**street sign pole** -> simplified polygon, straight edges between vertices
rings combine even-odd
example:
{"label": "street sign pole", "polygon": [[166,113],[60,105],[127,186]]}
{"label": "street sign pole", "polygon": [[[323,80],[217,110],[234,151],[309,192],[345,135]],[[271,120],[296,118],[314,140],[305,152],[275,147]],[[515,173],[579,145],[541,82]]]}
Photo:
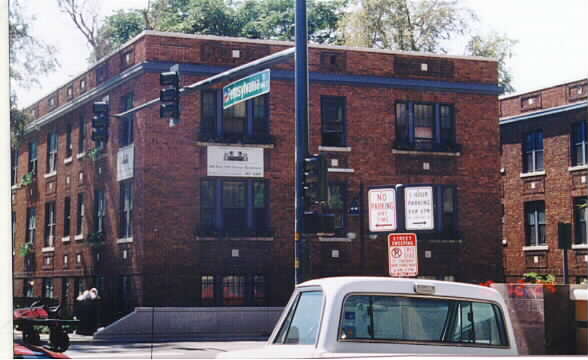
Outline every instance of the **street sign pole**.
{"label": "street sign pole", "polygon": [[306,0],[296,0],[296,5],[295,26],[296,30],[295,43],[296,47],[295,54],[295,110],[296,114],[295,119],[296,125],[295,136],[296,140],[295,163],[296,170],[295,175],[295,219],[294,250],[295,284],[298,284],[308,279],[309,263],[310,257],[308,244],[306,239],[302,236],[304,228],[303,220],[304,216],[303,184],[302,182],[304,174],[304,160],[308,154],[308,80],[307,57],[307,33]]}

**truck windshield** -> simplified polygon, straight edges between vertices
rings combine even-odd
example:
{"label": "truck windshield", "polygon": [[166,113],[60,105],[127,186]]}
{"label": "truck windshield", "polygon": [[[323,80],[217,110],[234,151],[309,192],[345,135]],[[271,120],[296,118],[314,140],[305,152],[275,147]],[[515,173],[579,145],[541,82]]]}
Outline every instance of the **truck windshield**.
{"label": "truck windshield", "polygon": [[322,291],[306,291],[300,293],[291,307],[287,316],[274,342],[276,344],[304,344],[308,345],[315,344],[320,323],[322,307],[323,295]]}
{"label": "truck windshield", "polygon": [[470,301],[444,299],[378,295],[352,295],[347,297],[344,303],[343,312],[340,324],[339,337],[340,341],[359,341],[363,340],[402,341],[419,342],[480,344],[498,346],[507,346],[503,318],[499,308],[494,304]]}

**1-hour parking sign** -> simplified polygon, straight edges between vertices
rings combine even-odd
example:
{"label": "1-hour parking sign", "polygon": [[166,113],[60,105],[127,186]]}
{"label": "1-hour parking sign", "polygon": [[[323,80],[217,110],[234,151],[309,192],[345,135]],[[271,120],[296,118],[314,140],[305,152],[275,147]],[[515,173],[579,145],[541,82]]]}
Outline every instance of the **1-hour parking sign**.
{"label": "1-hour parking sign", "polygon": [[434,216],[433,193],[433,186],[410,186],[404,188],[405,208],[405,226],[406,230],[434,230]]}
{"label": "1-hour parking sign", "polygon": [[370,232],[388,232],[397,230],[396,211],[396,192],[394,188],[380,188],[378,189],[370,189],[368,192],[368,196],[369,228]]}
{"label": "1-hour parking sign", "polygon": [[414,277],[418,275],[418,261],[417,238],[415,233],[397,233],[395,234],[388,234],[389,275],[392,277]]}

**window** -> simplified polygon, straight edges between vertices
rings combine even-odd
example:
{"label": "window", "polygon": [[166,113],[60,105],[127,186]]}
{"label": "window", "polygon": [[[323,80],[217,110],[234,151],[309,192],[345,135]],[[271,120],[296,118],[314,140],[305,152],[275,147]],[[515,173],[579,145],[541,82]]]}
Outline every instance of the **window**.
{"label": "window", "polygon": [[587,124],[586,120],[573,125],[572,130],[572,166],[588,165],[588,159],[587,132]]}
{"label": "window", "polygon": [[543,201],[537,201],[533,202],[529,202],[525,204],[525,214],[526,236],[526,240],[527,246],[537,246],[546,244],[545,231],[545,206]]}
{"label": "window", "polygon": [[489,346],[507,346],[507,342],[503,316],[499,308],[495,304],[471,301],[384,295],[352,295],[345,298],[343,315],[339,325],[339,341],[403,341],[433,343],[455,343]]}
{"label": "window", "polygon": [[77,203],[77,231],[76,235],[82,235],[84,234],[85,226],[85,218],[84,196],[83,192],[78,194]]}
{"label": "window", "polygon": [[201,278],[201,306],[211,305],[215,305],[214,286],[214,276],[210,275],[202,275]]}
{"label": "window", "polygon": [[133,235],[133,219],[132,215],[133,207],[133,192],[132,181],[126,181],[120,183],[120,225],[119,238],[131,238]]}
{"label": "window", "polygon": [[44,278],[43,281],[43,297],[48,298],[53,298],[54,294],[54,290],[53,283],[52,279],[46,278]]}
{"label": "window", "polygon": [[245,276],[229,275],[231,276],[223,276],[223,305],[245,305]]}
{"label": "window", "polygon": [[70,158],[72,155],[73,150],[72,139],[72,125],[68,123],[66,126],[66,158]]}
{"label": "window", "polygon": [[57,95],[52,95],[54,96],[49,97],[48,102],[49,109],[51,109],[57,106],[58,104],[58,102]]}
{"label": "window", "polygon": [[87,81],[84,77],[83,79],[81,79],[79,83],[80,93],[86,92],[85,91],[87,87]]}
{"label": "window", "polygon": [[71,198],[69,197],[65,197],[64,202],[64,221],[63,236],[65,237],[69,237],[70,235],[71,223]]}
{"label": "window", "polygon": [[29,165],[28,168],[28,172],[34,174],[32,175],[36,175],[37,171],[37,145],[34,141],[28,144],[29,161],[28,159],[28,163]]}
{"label": "window", "polygon": [[262,275],[254,275],[253,278],[253,301],[255,305],[262,306],[266,305],[265,277]]}
{"label": "window", "polygon": [[48,135],[47,142],[48,146],[47,159],[47,172],[48,174],[56,172],[57,156],[57,148],[58,140],[57,135],[54,131]]}
{"label": "window", "polygon": [[83,294],[84,291],[87,290],[86,281],[84,278],[79,278],[79,277],[74,279],[74,289],[75,297],[77,297]]}
{"label": "window", "polygon": [[222,197],[223,201],[222,212],[223,219],[226,219],[225,229],[230,233],[239,233],[239,231],[247,226],[247,206],[246,202],[247,194],[247,183],[242,181],[222,181]]}
{"label": "window", "polygon": [[16,219],[16,212],[12,211],[11,214],[11,237],[12,243],[13,255],[15,254],[16,244],[16,224],[17,226]]}
{"label": "window", "polygon": [[94,231],[104,233],[105,230],[104,225],[106,214],[106,201],[105,194],[104,190],[96,190],[95,195],[95,217],[94,221],[95,227]]}
{"label": "window", "polygon": [[78,148],[78,154],[84,153],[85,151],[85,134],[86,136],[85,123],[83,117],[81,117],[80,116],[78,128],[79,127]]}
{"label": "window", "polygon": [[27,237],[26,241],[29,243],[34,244],[36,236],[36,208],[27,208]]}
{"label": "window", "polygon": [[588,244],[587,235],[587,229],[586,225],[588,221],[588,197],[574,198],[574,207],[575,229],[575,244]]}
{"label": "window", "polygon": [[108,64],[106,63],[101,65],[100,65],[96,68],[95,72],[96,84],[99,84],[105,81],[107,76],[107,71],[108,67],[107,66]]}
{"label": "window", "polygon": [[56,215],[55,202],[53,201],[45,204],[45,238],[44,247],[53,247],[54,243],[56,223]]}
{"label": "window", "polygon": [[[121,124],[120,133],[120,145],[121,147],[129,145],[133,143],[134,131],[134,115],[132,114],[124,117],[120,119],[120,126]],[[121,112],[127,111],[133,107],[133,94],[129,94],[122,97],[121,100]]]}
{"label": "window", "polygon": [[72,303],[72,302],[69,295],[70,294],[71,284],[71,279],[69,278],[63,278],[62,280],[61,295],[61,302],[64,306],[65,309],[69,309],[68,305]]}
{"label": "window", "polygon": [[441,194],[442,198],[441,201],[442,205],[441,208],[442,212],[441,221],[441,231],[449,235],[457,232],[457,210],[456,188],[452,186],[441,186]]}
{"label": "window", "polygon": [[535,172],[544,170],[543,131],[539,130],[527,134],[525,138],[524,145],[524,172],[527,173]]}
{"label": "window", "polygon": [[338,183],[329,183],[328,186],[328,208],[329,214],[333,214],[335,217],[334,223],[335,225],[335,234],[341,236],[345,235],[346,215],[346,192],[347,188],[346,184]]}
{"label": "window", "polygon": [[320,326],[323,298],[323,293],[320,291],[304,291],[299,294],[290,309],[276,337],[275,344],[291,344],[312,345],[316,343],[318,332]]}
{"label": "window", "polygon": [[442,151],[459,151],[459,147],[455,142],[455,131],[454,110],[452,105],[432,103],[424,103],[402,102],[396,104],[396,135],[395,148],[409,150]]}
{"label": "window", "polygon": [[206,179],[201,182],[200,210],[201,218],[201,230],[204,236],[220,233],[231,235],[267,236],[269,232],[268,189],[267,183],[262,180],[226,180]]}
{"label": "window", "polygon": [[73,87],[73,85],[71,85],[67,87],[66,91],[66,95],[67,99],[72,99],[74,94]]}
{"label": "window", "polygon": [[34,284],[33,280],[29,279],[24,279],[23,282],[23,296],[26,297],[34,297]]}
{"label": "window", "polygon": [[325,96],[321,96],[321,123],[322,145],[327,146],[337,146],[341,147],[346,145],[346,120],[345,97]]}
{"label": "window", "polygon": [[133,49],[131,49],[126,51],[121,54],[121,67],[124,68],[125,68],[134,63],[134,56]]}
{"label": "window", "polygon": [[19,155],[17,150],[12,149],[11,152],[11,186],[17,185],[18,181],[18,167]]}
{"label": "window", "polygon": [[270,142],[269,135],[269,99],[268,95],[263,95],[247,101],[236,104],[223,111],[221,107],[223,102],[219,97],[221,91],[213,90],[202,91],[201,104],[202,104],[201,113],[201,130],[200,137],[202,141],[214,140],[218,139],[227,142],[266,143]]}

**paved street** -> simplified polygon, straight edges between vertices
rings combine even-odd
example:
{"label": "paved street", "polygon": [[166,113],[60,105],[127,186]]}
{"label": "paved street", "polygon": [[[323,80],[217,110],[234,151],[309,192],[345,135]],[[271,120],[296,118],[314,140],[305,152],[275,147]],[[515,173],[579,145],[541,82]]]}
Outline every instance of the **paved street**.
{"label": "paved street", "polygon": [[[71,345],[65,354],[74,359],[170,359],[174,358],[187,359],[206,359],[214,358],[217,353],[227,351],[254,348],[263,346],[264,341],[260,340],[256,341],[231,340],[217,341],[163,341],[151,343],[147,342],[113,342],[93,341],[92,336],[82,336],[74,334],[70,334]],[[21,341],[20,332],[15,332],[15,341]],[[42,341],[46,344],[48,341],[48,335],[41,335]]]}
{"label": "paved street", "polygon": [[168,359],[172,358],[193,359],[214,358],[216,354],[223,351],[252,348],[263,346],[263,342],[259,341],[186,341],[182,342],[138,343],[103,343],[99,342],[91,343],[74,343],[65,353],[73,359],[111,359],[115,358],[136,359]]}

